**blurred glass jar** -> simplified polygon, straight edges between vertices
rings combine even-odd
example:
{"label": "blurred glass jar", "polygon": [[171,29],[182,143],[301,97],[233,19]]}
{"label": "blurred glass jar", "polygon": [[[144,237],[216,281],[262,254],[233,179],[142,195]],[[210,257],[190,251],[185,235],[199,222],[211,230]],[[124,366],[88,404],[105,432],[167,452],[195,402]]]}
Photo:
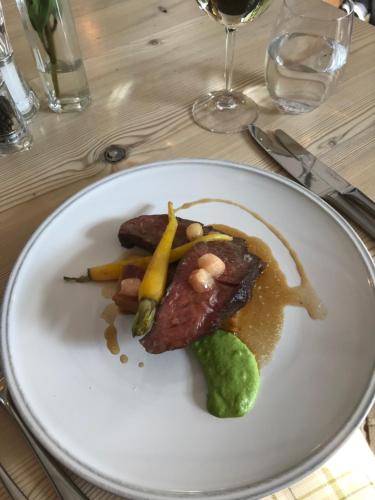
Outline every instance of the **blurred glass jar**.
{"label": "blurred glass jar", "polygon": [[271,97],[277,107],[282,111],[289,113],[300,113],[312,111],[325,101],[335,87],[337,82],[341,76],[347,60],[351,38],[353,14],[353,3],[347,0],[351,7],[350,12],[345,12],[319,0],[283,0],[281,10],[272,33],[266,56],[266,84]]}
{"label": "blurred glass jar", "polygon": [[39,108],[39,102],[36,96],[22,76],[15,62],[12,48],[6,28],[1,1],[0,2],[0,75],[6,84],[11,95],[19,111],[25,120],[30,120],[35,114]]}
{"label": "blurred glass jar", "polygon": [[82,58],[77,34],[69,0],[17,0],[17,4],[29,42],[31,46],[43,85],[47,95],[49,108],[53,111],[60,112],[81,111],[87,108],[91,101],[87,78]]}
{"label": "blurred glass jar", "polygon": [[5,155],[16,152],[24,151],[30,149],[32,144],[32,137],[26,124],[21,114],[20,114],[4,81],[0,79],[0,155]]}

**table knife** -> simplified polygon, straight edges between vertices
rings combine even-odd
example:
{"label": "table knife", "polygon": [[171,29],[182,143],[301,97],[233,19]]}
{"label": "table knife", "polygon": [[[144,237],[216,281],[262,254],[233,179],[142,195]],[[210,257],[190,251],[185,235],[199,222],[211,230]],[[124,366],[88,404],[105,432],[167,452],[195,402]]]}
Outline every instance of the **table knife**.
{"label": "table knife", "polygon": [[88,500],[86,495],[76,486],[67,474],[48,453],[39,443],[34,437],[23,422],[16,409],[9,395],[5,379],[2,374],[1,364],[0,366],[0,405],[12,416],[27,440],[55,489],[57,496],[60,500]]}
{"label": "table knife", "polygon": [[352,220],[368,233],[375,240],[375,203],[358,189],[353,186],[303,147],[282,130],[275,130],[274,138],[255,125],[249,125],[248,129],[251,135],[260,146],[282,167],[297,181],[305,187],[316,194]]}
{"label": "table knife", "polygon": [[12,500],[27,500],[27,498],[18,487],[16,484],[9,475],[4,468],[0,462],[0,483],[2,483],[5,489],[9,495]]}

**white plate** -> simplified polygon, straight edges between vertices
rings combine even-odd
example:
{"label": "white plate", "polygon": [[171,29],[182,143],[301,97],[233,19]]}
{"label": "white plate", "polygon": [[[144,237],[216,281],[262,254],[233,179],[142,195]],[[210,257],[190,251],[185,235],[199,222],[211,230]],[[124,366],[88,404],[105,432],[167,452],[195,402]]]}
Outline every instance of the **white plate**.
{"label": "white plate", "polygon": [[[375,324],[374,268],[370,256],[357,236],[339,215],[316,197],[286,179],[259,170],[222,161],[181,160],[151,164],[107,178],[76,195],[50,216],[30,240],[15,266],[6,292],[2,321],[2,350],[6,375],[15,401],[27,424],[51,453],[80,475],[102,487],[128,497],[151,499],[174,498],[257,498],[298,479],[323,462],[362,420],[374,395]],[[63,274],[78,274],[88,266],[116,259],[122,252],[116,237],[120,222],[140,214],[165,212],[167,199],[176,205],[203,197],[229,198],[255,210],[282,232],[297,252],[315,288],[329,311],[325,321],[311,321],[303,309],[290,307],[286,310],[283,334],[270,363],[262,370],[260,395],[253,411],[240,419],[217,419],[205,411],[205,383],[197,365],[184,350],[149,356],[129,333],[129,321],[123,318],[119,324],[121,349],[130,357],[126,365],[108,352],[103,336],[105,324],[100,315],[108,300],[101,296],[101,286],[94,284],[73,284],[62,281]],[[226,223],[263,238],[272,248],[291,285],[299,283],[294,263],[279,241],[260,223],[235,207],[218,204],[196,206],[180,215],[209,223]],[[138,368],[138,361],[144,361],[144,368]]]}

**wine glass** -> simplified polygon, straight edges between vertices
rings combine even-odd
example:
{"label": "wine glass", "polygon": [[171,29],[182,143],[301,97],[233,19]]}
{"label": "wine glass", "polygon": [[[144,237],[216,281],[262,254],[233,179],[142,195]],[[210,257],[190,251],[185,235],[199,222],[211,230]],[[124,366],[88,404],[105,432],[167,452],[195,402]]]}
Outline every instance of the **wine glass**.
{"label": "wine glass", "polygon": [[232,90],[232,79],[234,55],[234,47],[236,31],[240,25],[251,21],[263,13],[270,4],[271,0],[196,0],[200,8],[206,12],[211,18],[224,25],[226,34],[225,77],[225,90],[211,92],[199,98],[194,104],[192,110],[193,118],[198,125],[213,132],[226,133],[234,133],[242,130],[255,121],[258,115],[257,105],[243,93]]}

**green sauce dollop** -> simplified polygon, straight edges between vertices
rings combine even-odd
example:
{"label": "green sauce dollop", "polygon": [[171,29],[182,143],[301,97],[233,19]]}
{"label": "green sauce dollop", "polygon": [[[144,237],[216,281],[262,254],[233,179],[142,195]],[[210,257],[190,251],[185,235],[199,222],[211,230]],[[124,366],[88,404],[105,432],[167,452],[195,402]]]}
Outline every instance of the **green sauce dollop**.
{"label": "green sauce dollop", "polygon": [[208,387],[207,402],[207,409],[213,415],[219,417],[237,417],[245,415],[254,405],[259,389],[260,381],[258,367],[255,357],[245,344],[237,337],[231,333],[223,330],[217,330],[211,335],[206,336],[191,344],[201,364],[206,377]]}

